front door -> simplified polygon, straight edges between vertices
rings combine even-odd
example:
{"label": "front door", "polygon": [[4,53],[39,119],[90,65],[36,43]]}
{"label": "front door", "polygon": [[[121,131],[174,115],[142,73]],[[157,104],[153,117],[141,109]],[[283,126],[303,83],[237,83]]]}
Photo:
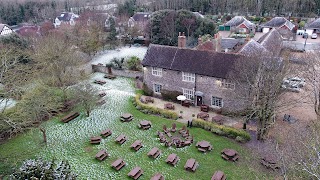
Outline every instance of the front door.
{"label": "front door", "polygon": [[202,97],[201,96],[197,96],[197,106],[201,106],[202,104]]}

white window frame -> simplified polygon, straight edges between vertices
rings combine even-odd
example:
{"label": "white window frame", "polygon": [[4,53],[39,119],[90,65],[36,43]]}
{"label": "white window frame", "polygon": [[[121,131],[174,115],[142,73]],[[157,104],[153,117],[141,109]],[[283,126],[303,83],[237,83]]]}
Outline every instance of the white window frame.
{"label": "white window frame", "polygon": [[152,75],[162,77],[162,68],[152,67]]}
{"label": "white window frame", "polygon": [[183,90],[183,95],[189,100],[194,100],[194,90],[192,89],[186,89],[182,88]]}
{"label": "white window frame", "polygon": [[[161,94],[162,86],[162,84],[153,83],[153,92],[157,94]],[[156,86],[160,86],[159,92],[156,88]]]}
{"label": "white window frame", "polygon": [[235,83],[233,83],[229,80],[225,79],[217,79],[217,83],[215,83],[219,86],[221,87],[219,88],[230,89],[234,90],[235,88]]}
{"label": "white window frame", "polygon": [[182,81],[187,82],[195,82],[195,74],[194,73],[182,72]]}
{"label": "white window frame", "polygon": [[218,108],[222,108],[223,106],[223,99],[219,97],[211,96],[211,106]]}

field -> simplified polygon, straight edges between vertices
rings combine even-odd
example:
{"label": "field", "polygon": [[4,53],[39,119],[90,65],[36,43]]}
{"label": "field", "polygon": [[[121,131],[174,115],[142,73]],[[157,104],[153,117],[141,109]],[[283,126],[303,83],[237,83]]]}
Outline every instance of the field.
{"label": "field", "polygon": [[[104,90],[108,95],[104,97],[107,103],[93,111],[89,118],[82,115],[78,118],[66,124],[60,122],[60,116],[41,124],[47,130],[48,141],[47,145],[43,144],[41,134],[38,129],[33,129],[10,140],[0,146],[0,174],[4,174],[11,171],[12,167],[19,166],[23,160],[33,158],[41,158],[49,160],[53,158],[60,160],[68,160],[71,165],[73,171],[77,174],[79,179],[129,179],[127,175],[135,166],[139,166],[145,171],[140,179],[144,180],[148,179],[158,172],[162,173],[166,179],[211,179],[211,177],[216,170],[222,170],[227,176],[228,180],[251,179],[272,179],[265,174],[255,167],[249,152],[243,147],[237,143],[223,137],[216,136],[209,132],[198,128],[189,128],[191,135],[194,135],[195,142],[192,146],[181,148],[168,148],[161,144],[156,136],[157,131],[161,131],[163,124],[170,128],[174,121],[165,119],[155,116],[147,115],[140,112],[135,109],[130,100],[135,95],[135,90],[132,86],[133,82],[129,79],[123,78],[118,78],[115,80],[108,80],[104,86],[94,85],[101,90]],[[231,148],[237,150],[240,155],[240,160],[235,163],[224,161],[220,156],[220,151],[225,148]],[[110,128],[113,132],[112,136],[103,139],[100,145],[92,145],[88,142],[90,137],[99,135],[101,131]],[[213,150],[205,154],[199,152],[195,146],[195,143],[201,140],[209,141],[213,146]],[[185,161],[190,158],[195,158],[199,163],[199,167],[195,173],[188,172],[184,170]],[[176,167],[172,167],[164,162],[170,153],[175,153],[181,158]],[[119,171],[116,171],[111,168],[111,163],[118,158],[123,158],[127,165]],[[94,158],[96,153],[101,149],[105,149],[111,156],[104,161],[100,162]],[[146,119],[152,122],[152,128],[145,131],[138,129],[138,124],[141,119]],[[153,147],[161,148],[162,154],[155,160],[149,158],[147,154]],[[122,123],[119,119],[120,115],[127,112],[133,114],[135,119],[128,123]],[[130,145],[136,140],[142,140],[143,147],[137,152],[130,149]],[[128,139],[123,145],[115,144],[115,138],[121,134],[127,135]],[[93,79],[99,79],[103,77],[103,74],[95,74]],[[176,122],[178,130],[183,124]]]}

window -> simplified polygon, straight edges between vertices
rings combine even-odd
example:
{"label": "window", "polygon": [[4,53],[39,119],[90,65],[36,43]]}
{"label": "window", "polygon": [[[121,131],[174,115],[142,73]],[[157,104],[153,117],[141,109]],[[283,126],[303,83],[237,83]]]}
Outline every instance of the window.
{"label": "window", "polygon": [[221,107],[219,108],[223,107],[223,102],[222,98],[212,96],[212,98],[211,105],[217,107]]}
{"label": "window", "polygon": [[233,83],[229,80],[223,79],[217,79],[216,84],[222,88],[231,89],[235,89],[235,84]]}
{"label": "window", "polygon": [[152,67],[152,75],[157,76],[162,76],[162,68]]}
{"label": "window", "polygon": [[188,82],[195,82],[195,74],[193,73],[182,72],[182,80]]}
{"label": "window", "polygon": [[154,84],[153,87],[154,94],[155,93],[161,93],[162,85],[158,84]]}
{"label": "window", "polygon": [[189,100],[193,100],[194,98],[194,90],[192,89],[183,89],[183,95]]}

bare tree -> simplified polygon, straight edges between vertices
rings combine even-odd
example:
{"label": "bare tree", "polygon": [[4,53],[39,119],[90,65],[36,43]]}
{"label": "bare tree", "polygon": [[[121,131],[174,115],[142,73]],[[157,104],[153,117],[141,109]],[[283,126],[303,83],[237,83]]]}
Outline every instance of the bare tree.
{"label": "bare tree", "polygon": [[285,94],[281,87],[283,80],[288,74],[290,67],[288,59],[284,56],[283,58],[266,56],[261,56],[261,54],[247,57],[243,57],[243,60],[237,62],[234,67],[234,70],[229,73],[230,80],[234,82],[237,89],[233,92],[236,100],[243,103],[242,105],[246,108],[247,116],[247,120],[252,119],[257,119],[257,140],[265,140],[271,127],[272,127],[275,121],[275,115],[279,112],[286,110],[295,106],[296,99],[291,101],[281,97]]}
{"label": "bare tree", "polygon": [[35,59],[38,70],[38,74],[43,81],[43,83],[54,87],[58,87],[63,90],[65,99],[66,101],[66,91],[67,87],[76,83],[83,78],[80,73],[78,67],[84,63],[83,58],[79,54],[74,46],[68,42],[68,38],[64,38],[63,35],[57,34],[51,34],[41,39],[35,43],[35,47],[32,56]]}
{"label": "bare tree", "polygon": [[87,117],[88,115],[89,117],[91,110],[95,107],[98,100],[98,92],[91,84],[87,83],[82,83],[77,85],[76,85],[74,89],[75,90],[74,94],[77,96],[75,98],[78,100],[80,105],[85,109]]}

